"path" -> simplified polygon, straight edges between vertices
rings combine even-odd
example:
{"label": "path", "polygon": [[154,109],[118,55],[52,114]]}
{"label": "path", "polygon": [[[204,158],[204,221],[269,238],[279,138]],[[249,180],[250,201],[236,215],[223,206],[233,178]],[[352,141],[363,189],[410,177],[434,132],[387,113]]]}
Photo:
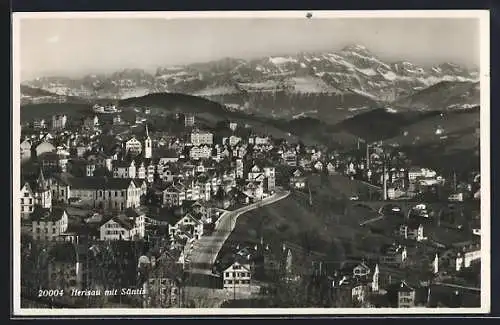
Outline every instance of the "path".
{"label": "path", "polygon": [[370,223],[380,220],[381,220],[385,217],[382,215],[379,216],[368,220],[367,220],[361,223],[360,222],[360,226],[363,226]]}
{"label": "path", "polygon": [[225,242],[235,227],[237,219],[240,215],[249,211],[274,203],[287,197],[291,193],[288,191],[277,191],[276,193],[269,197],[233,211],[224,212],[218,219],[214,232],[209,236],[203,236],[197,241],[188,257],[191,267],[191,273],[212,274],[211,270],[219,252]]}
{"label": "path", "polygon": [[455,284],[439,282],[433,283],[436,285],[444,286],[452,288],[467,290],[479,292],[482,290],[480,288],[465,286]]}

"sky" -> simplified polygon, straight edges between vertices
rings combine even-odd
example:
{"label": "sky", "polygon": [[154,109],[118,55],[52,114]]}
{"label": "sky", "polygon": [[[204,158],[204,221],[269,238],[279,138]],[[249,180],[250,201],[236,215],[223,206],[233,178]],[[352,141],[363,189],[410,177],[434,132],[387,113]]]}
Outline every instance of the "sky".
{"label": "sky", "polygon": [[21,79],[25,80],[48,75],[75,76],[93,73],[106,73],[126,68],[141,68],[152,72],[159,66],[169,66],[214,60],[226,57],[251,58],[262,56],[292,54],[302,51],[341,50],[345,45],[358,44],[363,45],[382,59],[389,61],[407,60],[417,64],[427,65],[451,62],[466,66],[479,66],[479,20],[474,18],[316,18],[311,19],[301,18],[202,18],[179,19],[151,18],[23,18],[20,23],[19,40]]}

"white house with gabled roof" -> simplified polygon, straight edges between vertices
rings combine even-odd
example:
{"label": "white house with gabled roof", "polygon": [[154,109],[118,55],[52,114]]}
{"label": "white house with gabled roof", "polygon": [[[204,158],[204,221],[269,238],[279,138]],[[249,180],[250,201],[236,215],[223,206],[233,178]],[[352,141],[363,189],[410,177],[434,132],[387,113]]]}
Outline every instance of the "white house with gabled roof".
{"label": "white house with gabled roof", "polygon": [[222,272],[223,282],[223,289],[233,289],[246,287],[250,287],[251,278],[251,274],[250,265],[246,264],[246,265],[241,264],[235,261],[234,263],[227,268]]}

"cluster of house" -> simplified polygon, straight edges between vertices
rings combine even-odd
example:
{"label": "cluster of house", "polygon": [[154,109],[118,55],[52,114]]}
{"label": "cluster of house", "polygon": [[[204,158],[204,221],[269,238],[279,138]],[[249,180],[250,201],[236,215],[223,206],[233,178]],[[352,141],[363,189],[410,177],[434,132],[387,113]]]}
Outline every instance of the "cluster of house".
{"label": "cluster of house", "polygon": [[433,169],[416,166],[412,166],[404,153],[394,148],[386,148],[380,143],[374,143],[367,147],[366,157],[361,157],[348,153],[334,153],[331,158],[334,162],[335,170],[347,176],[364,180],[376,185],[380,185],[384,187],[384,198],[389,200],[411,198],[420,193],[427,193],[436,188],[445,185],[447,182],[453,185],[453,192],[448,198],[449,201],[463,201],[469,198],[479,199],[480,195],[480,187],[479,174],[477,173],[467,181],[457,182],[456,179],[451,180],[447,180]]}
{"label": "cluster of house", "polygon": [[[97,116],[85,118],[81,132],[67,130],[67,117],[58,115],[52,118],[52,132],[46,132],[45,120],[37,120],[33,127],[40,132],[22,140],[20,150],[22,161],[37,161],[41,169],[36,180],[22,182],[20,201],[22,219],[31,225],[33,239],[41,241],[76,242],[81,235],[90,236],[97,241],[130,241],[163,237],[168,239],[169,259],[183,265],[186,249],[202,236],[210,225],[216,221],[221,210],[238,203],[243,204],[259,200],[273,193],[276,187],[276,163],[294,168],[287,185],[299,190],[306,187],[308,172],[343,173],[351,176],[362,171],[370,182],[380,176],[380,182],[389,184],[385,192],[388,199],[398,198],[408,187],[443,182],[442,178],[433,171],[426,169],[384,168],[380,162],[384,154],[375,148],[367,163],[351,161],[320,148],[273,141],[271,138],[252,135],[245,139],[234,135],[238,125],[233,122],[228,125],[233,134],[222,138],[218,144],[214,133],[195,128],[194,115],[185,115],[184,126],[191,128],[187,138],[169,137],[151,138],[146,124],[144,138],[133,136],[126,139],[116,136],[117,144],[112,151],[105,151],[99,141],[101,133]],[[249,261],[260,255],[264,261],[278,261],[274,268],[289,270],[292,251],[284,249],[271,259],[264,250],[246,248],[237,252],[238,258],[220,268],[223,288],[230,289],[252,286],[252,280],[260,268]],[[367,292],[378,291],[379,264],[357,263],[349,271],[345,268],[329,275],[332,289],[351,288],[353,300],[363,304]],[[424,223],[409,220],[399,226],[395,233],[403,240],[425,241]],[[385,250],[380,264],[404,264],[407,259],[406,247],[393,245]],[[172,278],[158,275],[149,278],[149,290],[178,292]],[[469,266],[476,253],[465,251],[454,254],[456,268]],[[160,257],[150,257],[140,263],[147,264],[149,275],[159,271]],[[122,122],[116,114],[112,119],[115,126]],[[406,284],[397,292],[411,288]],[[269,262],[261,262],[268,268]],[[74,211],[88,211],[82,214]]]}
{"label": "cluster of house", "polygon": [[[96,241],[130,241],[159,238],[168,238],[167,247],[176,251],[175,260],[183,264],[184,251],[205,233],[217,219],[221,210],[237,203],[244,204],[261,199],[273,193],[276,186],[275,168],[270,165],[255,163],[246,157],[248,144],[231,137],[224,139],[225,144],[213,145],[213,134],[195,129],[189,134],[189,140],[184,143],[175,138],[166,149],[154,146],[146,124],[144,138],[140,140],[134,136],[122,142],[116,152],[106,153],[99,149],[98,118],[94,116],[84,120],[82,131],[76,132],[60,127],[56,133],[43,130],[21,142],[21,156],[23,160],[39,162],[38,179],[22,181],[20,201],[22,221],[31,226],[32,239],[39,241],[63,242],[77,242],[80,237],[87,236]],[[269,139],[253,136],[248,141],[256,152],[262,152],[268,149]],[[193,155],[193,149],[209,145],[212,153],[209,158]],[[185,125],[192,126],[192,117],[186,116]],[[234,122],[229,125],[232,131],[238,127]]]}

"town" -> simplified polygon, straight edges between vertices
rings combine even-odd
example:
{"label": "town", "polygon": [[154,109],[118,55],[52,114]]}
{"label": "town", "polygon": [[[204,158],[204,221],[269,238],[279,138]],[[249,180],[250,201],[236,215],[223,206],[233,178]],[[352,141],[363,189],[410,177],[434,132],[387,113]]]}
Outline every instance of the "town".
{"label": "town", "polygon": [[[112,111],[93,108],[79,117],[62,114],[33,119],[22,126],[21,153],[20,221],[22,228],[22,287],[26,300],[40,288],[80,292],[130,288],[142,294],[53,297],[48,303],[69,306],[97,307],[172,308],[237,306],[246,307],[458,307],[479,305],[481,248],[480,203],[480,173],[472,170],[466,175],[443,175],[425,166],[417,166],[398,148],[381,142],[369,143],[360,139],[354,148],[343,150],[289,141],[256,131],[246,122],[227,120],[210,127],[195,114],[158,112],[154,107],[125,107]],[[326,235],[302,229],[319,222]],[[290,235],[292,226],[298,227],[295,236]]]}

